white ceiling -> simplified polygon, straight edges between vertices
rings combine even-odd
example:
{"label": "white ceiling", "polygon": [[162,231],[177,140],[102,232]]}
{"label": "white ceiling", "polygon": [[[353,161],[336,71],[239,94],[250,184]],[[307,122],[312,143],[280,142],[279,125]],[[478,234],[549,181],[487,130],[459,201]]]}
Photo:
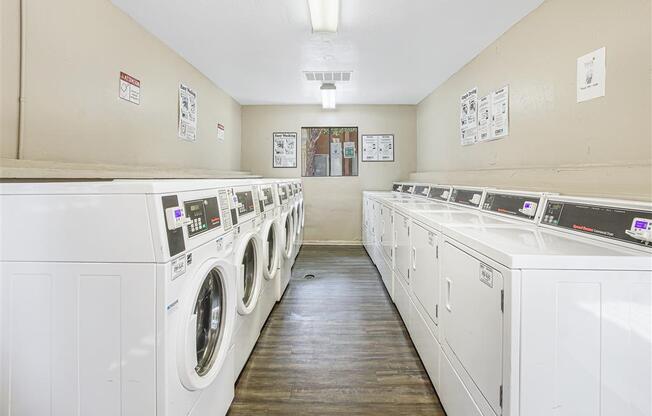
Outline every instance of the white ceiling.
{"label": "white ceiling", "polygon": [[119,7],[177,52],[243,105],[256,104],[320,104],[319,84],[305,81],[302,70],[353,70],[352,82],[337,86],[337,104],[416,104],[514,24],[544,1],[541,0],[341,0],[340,22],[337,35],[312,34],[307,0],[111,0]]}

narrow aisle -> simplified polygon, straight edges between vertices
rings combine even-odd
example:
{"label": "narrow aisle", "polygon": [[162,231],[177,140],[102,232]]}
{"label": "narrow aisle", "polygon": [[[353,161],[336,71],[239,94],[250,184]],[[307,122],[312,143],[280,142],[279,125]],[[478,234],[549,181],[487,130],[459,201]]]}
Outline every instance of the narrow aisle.
{"label": "narrow aisle", "polygon": [[[444,415],[440,403],[399,316],[383,286],[377,271],[362,247],[326,247],[304,246],[294,267],[292,280],[281,303],[277,304],[263,330],[256,347],[237,384],[235,397],[229,415],[379,415]],[[304,279],[305,274],[314,274],[315,279]]]}

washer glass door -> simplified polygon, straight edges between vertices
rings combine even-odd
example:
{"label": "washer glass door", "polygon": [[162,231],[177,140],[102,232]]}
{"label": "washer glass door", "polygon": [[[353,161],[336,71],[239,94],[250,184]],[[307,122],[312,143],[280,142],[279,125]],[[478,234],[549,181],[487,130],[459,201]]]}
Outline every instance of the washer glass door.
{"label": "washer glass door", "polygon": [[248,307],[252,301],[254,290],[256,283],[255,279],[256,277],[256,252],[253,239],[249,239],[243,255],[242,261],[244,285],[243,297],[242,299],[245,307]]}
{"label": "washer glass door", "polygon": [[194,309],[194,313],[197,317],[196,322],[196,347],[197,363],[195,370],[200,377],[206,374],[211,370],[217,356],[218,348],[224,331],[225,311],[224,307],[225,303],[225,291],[223,286],[221,273],[214,267],[205,278],[203,283],[198,293]]}
{"label": "washer glass door", "polygon": [[272,223],[269,228],[267,236],[267,248],[268,252],[267,254],[268,258],[267,265],[267,270],[269,274],[273,273],[273,269],[276,263],[277,252],[276,245],[276,224]]}

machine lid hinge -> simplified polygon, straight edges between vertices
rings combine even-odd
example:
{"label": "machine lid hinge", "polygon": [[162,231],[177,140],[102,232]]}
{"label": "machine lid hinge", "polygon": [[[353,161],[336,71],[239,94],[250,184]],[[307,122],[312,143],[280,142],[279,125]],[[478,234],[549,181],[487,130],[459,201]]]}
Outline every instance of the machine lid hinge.
{"label": "machine lid hinge", "polygon": [[500,300],[501,312],[505,313],[504,312],[504,291],[505,290],[501,289],[501,302]]}
{"label": "machine lid hinge", "polygon": [[503,406],[503,385],[500,385],[499,392],[499,404],[502,409]]}

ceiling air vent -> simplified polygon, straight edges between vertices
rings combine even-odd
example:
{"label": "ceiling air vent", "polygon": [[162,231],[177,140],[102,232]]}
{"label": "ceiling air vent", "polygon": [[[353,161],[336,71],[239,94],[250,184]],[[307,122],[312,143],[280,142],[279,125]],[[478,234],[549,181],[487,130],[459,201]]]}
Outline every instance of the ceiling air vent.
{"label": "ceiling air vent", "polygon": [[347,82],[351,80],[352,71],[304,71],[304,76],[307,81],[326,82]]}

